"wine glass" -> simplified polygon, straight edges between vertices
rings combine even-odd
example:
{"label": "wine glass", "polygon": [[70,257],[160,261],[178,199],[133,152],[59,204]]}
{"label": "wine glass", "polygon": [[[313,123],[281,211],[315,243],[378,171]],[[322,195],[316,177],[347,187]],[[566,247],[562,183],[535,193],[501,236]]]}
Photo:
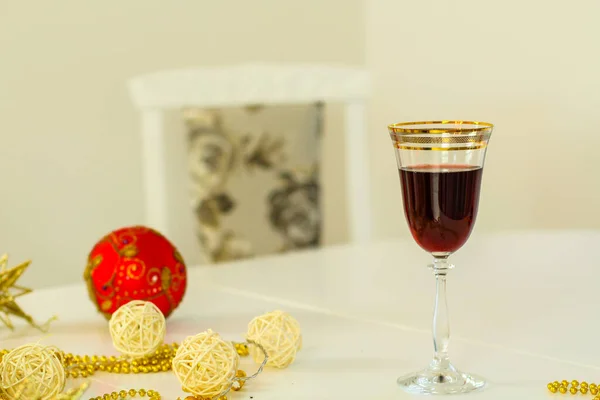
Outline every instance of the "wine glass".
{"label": "wine glass", "polygon": [[396,123],[388,127],[394,147],[400,176],[405,214],[412,236],[418,245],[433,256],[433,262],[430,266],[436,278],[436,291],[433,324],[434,357],[428,367],[422,371],[398,378],[398,384],[407,392],[419,394],[445,394],[464,393],[483,388],[486,382],[477,376],[460,372],[450,362],[448,354],[449,334],[449,322],[446,298],[446,275],[454,266],[448,262],[448,257],[464,245],[470,235],[476,218],[485,154],[493,127],[491,123],[466,121],[428,121]]}

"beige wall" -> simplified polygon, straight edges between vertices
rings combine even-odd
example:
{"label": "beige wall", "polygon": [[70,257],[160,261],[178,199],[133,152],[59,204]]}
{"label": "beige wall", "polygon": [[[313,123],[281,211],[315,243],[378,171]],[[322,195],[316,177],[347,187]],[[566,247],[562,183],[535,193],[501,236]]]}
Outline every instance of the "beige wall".
{"label": "beige wall", "polygon": [[477,119],[497,124],[488,153],[477,231],[537,228],[600,228],[600,214],[596,211],[600,201],[598,117],[600,113],[600,23],[600,2],[595,0],[567,1],[483,1],[477,0],[423,1],[367,0],[367,63],[375,79],[375,95],[371,106],[370,123],[374,171],[373,190],[375,194],[376,232],[381,236],[409,234],[398,206],[401,202],[395,161],[385,127],[389,123],[405,120],[438,119]]}
{"label": "beige wall", "polygon": [[[497,124],[486,166],[478,231],[537,228],[599,228],[600,189],[596,152],[600,145],[596,119],[600,105],[600,54],[598,50],[600,3],[595,0],[570,2],[457,0],[453,1],[342,0],[276,0],[167,3],[156,0],[133,0],[125,2],[85,2],[66,0],[59,3],[23,1],[0,4],[0,174],[2,185],[0,200],[0,252],[9,252],[14,263],[30,257],[35,261],[22,281],[35,287],[80,280],[87,253],[97,238],[115,227],[142,222],[138,120],[125,91],[125,80],[134,75],[160,69],[257,61],[369,64],[376,89],[370,109],[370,130],[376,236],[407,236],[407,229],[398,207],[401,201],[394,160],[385,125],[399,120],[454,118],[489,120]],[[328,244],[346,239],[342,190],[326,190],[343,182],[344,171],[340,148],[339,115],[334,108],[325,144],[326,236]],[[186,199],[184,163],[175,156],[183,150],[182,136],[174,134],[168,144],[174,179],[173,216],[181,226],[173,238],[191,263],[197,260]]]}
{"label": "beige wall", "polygon": [[[95,241],[113,228],[142,222],[138,119],[125,90],[125,81],[132,76],[161,69],[255,61],[364,64],[364,23],[363,2],[358,0],[292,0],[166,2],[155,0],[131,0],[124,2],[86,2],[66,0],[58,3],[34,1],[3,2],[0,6],[0,173],[2,185],[0,200],[0,252],[9,252],[13,263],[29,258],[34,261],[22,282],[34,287],[80,281],[88,252]],[[182,227],[173,237],[190,263],[197,261],[185,188],[185,166],[179,158],[171,157],[173,163],[180,172],[174,196],[174,216]],[[341,191],[326,193],[327,239],[330,244],[345,239],[344,208],[335,205],[343,202]],[[326,138],[326,182],[341,181],[344,173],[338,150],[340,137],[338,115],[332,114],[333,128]],[[167,145],[173,157],[184,147],[182,136],[173,135]]]}

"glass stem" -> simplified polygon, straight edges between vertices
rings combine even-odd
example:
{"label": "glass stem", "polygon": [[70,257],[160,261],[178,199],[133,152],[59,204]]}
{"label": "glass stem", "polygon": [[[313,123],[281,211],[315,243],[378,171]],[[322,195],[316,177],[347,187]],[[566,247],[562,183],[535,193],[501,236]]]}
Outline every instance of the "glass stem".
{"label": "glass stem", "polygon": [[445,369],[449,367],[448,349],[450,338],[449,318],[446,294],[446,275],[453,265],[448,263],[447,256],[443,257],[436,256],[431,267],[435,275],[436,281],[436,291],[435,304],[433,318],[433,331],[434,353],[433,367],[441,369]]}

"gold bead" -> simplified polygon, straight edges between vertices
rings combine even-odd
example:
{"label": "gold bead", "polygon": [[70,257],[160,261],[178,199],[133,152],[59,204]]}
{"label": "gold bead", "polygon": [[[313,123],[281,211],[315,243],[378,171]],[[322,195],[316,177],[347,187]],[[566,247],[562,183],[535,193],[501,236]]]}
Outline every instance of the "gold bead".
{"label": "gold bead", "polygon": [[[551,383],[548,383],[547,387],[550,391],[551,390],[554,388],[554,385]],[[237,377],[237,372],[236,375]]]}
{"label": "gold bead", "polygon": [[104,394],[102,398],[104,399],[102,400],[110,400],[110,396],[107,392],[107,394]]}
{"label": "gold bead", "polygon": [[569,384],[569,382],[565,380],[562,380],[561,383],[562,386],[568,386]]}
{"label": "gold bead", "polygon": [[577,387],[573,386],[569,389],[569,390],[571,394],[577,394],[578,392],[578,391]]}
{"label": "gold bead", "polygon": [[558,389],[556,386],[551,386],[551,388],[549,389],[552,393],[556,393]]}
{"label": "gold bead", "polygon": [[597,388],[597,385],[595,383],[591,383],[589,386],[590,390],[592,388]]}
{"label": "gold bead", "polygon": [[100,364],[99,366],[98,364],[98,370],[103,371],[107,370],[106,369],[105,365],[104,364]]}
{"label": "gold bead", "polygon": [[241,356],[246,356],[249,354],[249,350],[247,345],[245,344],[238,344],[236,347],[236,349],[237,353]]}
{"label": "gold bead", "polygon": [[70,371],[70,376],[73,378],[78,378],[79,376],[79,372],[77,370],[74,370]]}
{"label": "gold bead", "polygon": [[114,392],[111,393],[111,398],[114,400],[118,399],[119,395],[118,393],[114,391]]}
{"label": "gold bead", "polygon": [[142,388],[141,390],[140,388],[138,392],[139,396],[143,397],[147,394],[146,393],[145,389]]}
{"label": "gold bead", "polygon": [[146,366],[142,366],[141,368],[140,366],[140,371],[143,373],[148,373],[148,368]]}
{"label": "gold bead", "polygon": [[114,362],[116,361],[116,357],[114,356],[110,356],[109,359],[109,361]]}
{"label": "gold bead", "polygon": [[139,362],[137,360],[133,360],[131,363],[131,365],[136,367],[139,366]]}
{"label": "gold bead", "polygon": [[120,369],[119,366],[116,366],[112,368],[112,372],[115,373],[120,373]]}
{"label": "gold bead", "polygon": [[97,363],[99,359],[98,356],[94,355],[91,357],[91,361],[95,363],[96,361]]}
{"label": "gold bead", "polygon": [[130,397],[134,397],[137,393],[138,392],[134,389],[130,389],[128,393]]}
{"label": "gold bead", "polygon": [[148,396],[151,397],[155,396],[156,392],[153,390],[148,390],[147,393]]}
{"label": "gold bead", "polygon": [[170,367],[167,365],[163,365],[161,368],[163,372],[169,371]]}
{"label": "gold bead", "polygon": [[583,386],[583,384],[580,388],[580,392],[583,394],[586,394],[588,392],[588,388],[587,386]]}
{"label": "gold bead", "polygon": [[579,386],[579,382],[577,380],[573,380],[571,383],[571,385],[575,387]]}
{"label": "gold bead", "polygon": [[127,397],[127,391],[123,390],[122,390],[119,392],[119,396],[123,399]]}
{"label": "gold bead", "polygon": [[83,370],[82,372],[81,370],[80,376],[84,378],[88,377],[89,374],[88,374],[87,370]]}
{"label": "gold bead", "polygon": [[588,387],[588,383],[585,381],[583,381],[580,383],[581,387]]}
{"label": "gold bead", "polygon": [[158,372],[160,371],[160,367],[156,365],[154,365],[151,368],[153,373],[154,372]]}
{"label": "gold bead", "polygon": [[560,393],[565,394],[567,391],[567,387],[565,386],[560,386],[559,389],[558,389]]}
{"label": "gold bead", "polygon": [[138,367],[137,366],[133,366],[135,367],[132,367],[131,371],[136,374],[140,372]]}
{"label": "gold bead", "polygon": [[589,391],[590,391],[591,394],[595,396],[596,395],[598,394],[598,390],[597,387],[593,386],[595,387],[590,387]]}

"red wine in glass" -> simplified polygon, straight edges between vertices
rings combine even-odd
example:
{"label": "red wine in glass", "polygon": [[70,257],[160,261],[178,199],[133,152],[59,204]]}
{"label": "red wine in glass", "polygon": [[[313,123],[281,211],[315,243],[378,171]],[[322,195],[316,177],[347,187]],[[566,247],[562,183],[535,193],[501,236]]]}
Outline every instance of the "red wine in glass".
{"label": "red wine in glass", "polygon": [[402,187],[405,215],[415,241],[425,250],[434,254],[449,254],[454,252],[464,245],[472,230],[476,217],[478,207],[482,170],[481,166],[455,165],[421,165],[402,168],[399,170]]}
{"label": "red wine in glass", "polygon": [[469,238],[476,219],[483,168],[488,144],[494,124],[479,121],[439,120],[437,121],[401,122],[387,126],[394,149],[401,182],[405,215],[412,235],[419,246],[433,256],[433,261],[429,266],[435,276],[436,288],[432,328],[434,353],[432,361],[422,370],[399,377],[397,382],[402,389],[411,394],[451,394],[466,393],[484,388],[486,381],[476,375],[461,372],[450,362],[449,351],[450,333],[448,307],[446,299],[446,287],[448,272],[454,267],[449,261],[450,254],[461,248]]}

